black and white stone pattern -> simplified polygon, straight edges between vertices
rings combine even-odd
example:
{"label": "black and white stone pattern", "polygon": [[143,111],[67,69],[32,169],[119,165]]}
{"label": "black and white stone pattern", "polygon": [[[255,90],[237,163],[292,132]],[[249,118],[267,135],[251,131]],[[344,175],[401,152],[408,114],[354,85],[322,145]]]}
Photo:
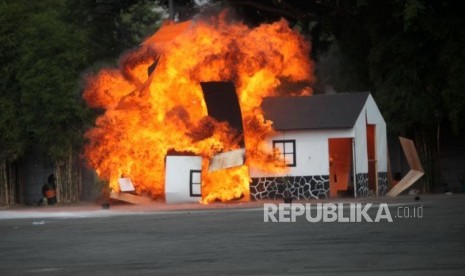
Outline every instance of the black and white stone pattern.
{"label": "black and white stone pattern", "polygon": [[357,196],[360,197],[366,197],[370,194],[369,189],[368,177],[368,173],[360,173],[356,174],[356,180]]}
{"label": "black and white stone pattern", "polygon": [[388,187],[388,181],[387,172],[378,172],[378,195],[381,196],[385,195],[387,193]]}
{"label": "black and white stone pattern", "polygon": [[299,176],[277,177],[272,177],[252,178],[252,182],[250,186],[250,190],[251,198],[255,200],[267,200],[282,199],[287,195],[295,199],[312,199],[329,198],[329,175],[318,175],[316,176]]}

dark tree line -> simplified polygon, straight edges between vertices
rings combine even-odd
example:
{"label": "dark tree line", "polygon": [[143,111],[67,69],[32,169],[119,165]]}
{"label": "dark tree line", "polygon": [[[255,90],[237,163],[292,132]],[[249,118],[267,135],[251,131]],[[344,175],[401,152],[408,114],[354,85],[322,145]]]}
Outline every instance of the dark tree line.
{"label": "dark tree line", "polygon": [[[284,18],[312,42],[312,57],[316,62],[317,81],[314,91],[319,92],[330,86],[339,91],[371,91],[380,106],[390,129],[394,134],[410,136],[416,139],[427,173],[427,188],[440,178],[437,161],[444,129],[450,129],[453,135],[463,138],[465,122],[465,73],[465,38],[464,9],[459,1],[415,0],[389,0],[385,1],[363,0],[261,0],[255,1],[233,0],[210,0],[208,5],[198,6],[194,0],[173,0],[176,18],[180,20],[190,19],[201,10],[229,8],[234,11],[239,19],[252,26]],[[133,0],[43,0],[39,1],[7,0],[0,4],[0,204],[12,204],[17,196],[17,162],[33,147],[55,164],[55,172],[59,189],[59,201],[73,201],[78,199],[78,169],[75,165],[84,143],[82,134],[93,124],[97,111],[89,110],[82,100],[82,78],[85,73],[97,70],[103,65],[117,65],[119,55],[138,44],[148,34],[152,33],[160,22],[160,13],[153,9],[160,6],[167,8],[169,1]]]}
{"label": "dark tree line", "polygon": [[96,70],[103,64],[116,65],[118,56],[125,50],[134,47],[148,34],[153,32],[159,23],[160,14],[152,9],[158,6],[152,1],[145,1],[45,0],[38,1],[13,0],[0,3],[0,163],[0,204],[12,204],[19,196],[18,161],[32,149],[48,159],[55,166],[58,202],[69,202],[78,200],[79,195],[80,167],[78,162],[83,143],[83,132],[94,123],[95,113],[87,108],[81,97],[83,77],[86,72]]}

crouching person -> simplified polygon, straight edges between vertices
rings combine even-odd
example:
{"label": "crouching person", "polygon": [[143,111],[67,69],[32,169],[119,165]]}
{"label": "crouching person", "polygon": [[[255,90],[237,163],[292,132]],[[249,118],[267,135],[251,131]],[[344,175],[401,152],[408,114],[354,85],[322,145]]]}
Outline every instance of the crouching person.
{"label": "crouching person", "polygon": [[53,174],[52,174],[48,177],[47,182],[42,188],[42,192],[44,199],[43,198],[43,203],[45,203],[45,201],[48,205],[52,205],[56,204],[57,200],[56,195],[56,190],[55,179]]}

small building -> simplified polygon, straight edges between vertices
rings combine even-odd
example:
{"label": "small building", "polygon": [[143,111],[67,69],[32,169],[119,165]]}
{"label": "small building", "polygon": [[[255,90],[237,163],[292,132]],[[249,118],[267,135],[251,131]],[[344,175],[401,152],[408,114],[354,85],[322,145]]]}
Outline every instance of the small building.
{"label": "small building", "polygon": [[167,203],[194,202],[199,202],[201,199],[201,179],[202,157],[193,155],[167,155],[165,161],[165,198]]}
{"label": "small building", "polygon": [[266,119],[273,121],[273,127],[277,132],[275,136],[267,138],[267,144],[280,155],[289,169],[286,175],[271,175],[252,168],[250,172],[252,180],[250,190],[251,198],[256,200],[267,199],[273,199],[291,196],[295,199],[326,198],[342,196],[360,197],[371,195],[384,195],[387,190],[387,145],[386,124],[373,98],[369,92],[343,93],[293,97],[272,97],[264,99],[261,106]]}

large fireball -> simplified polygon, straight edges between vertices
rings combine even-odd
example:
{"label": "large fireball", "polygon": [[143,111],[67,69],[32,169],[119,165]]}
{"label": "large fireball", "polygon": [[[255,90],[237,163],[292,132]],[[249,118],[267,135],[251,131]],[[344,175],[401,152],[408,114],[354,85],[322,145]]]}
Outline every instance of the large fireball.
{"label": "large fireball", "polygon": [[[298,33],[290,28],[285,20],[250,28],[243,24],[227,22],[220,16],[214,18],[192,21],[163,27],[139,47],[122,57],[119,68],[103,69],[97,75],[90,77],[83,97],[91,107],[105,109],[104,114],[98,117],[95,127],[87,132],[88,144],[85,150],[85,156],[100,178],[108,181],[111,189],[118,192],[117,178],[124,176],[130,177],[135,185],[137,193],[159,197],[164,195],[164,159],[169,151],[188,152],[207,158],[219,152],[238,148],[233,131],[225,122],[217,122],[208,117],[200,82],[213,81],[232,81],[235,85],[242,110],[246,148],[246,164],[240,167],[209,173],[204,172],[202,176],[202,196],[204,203],[216,200],[226,201],[249,196],[249,166],[268,172],[282,169],[274,159],[271,150],[264,144],[264,138],[272,132],[272,122],[265,121],[260,108],[263,97],[287,94],[292,95],[311,94],[309,86],[313,80],[313,68],[309,56],[310,46]],[[284,89],[287,87],[299,87],[298,91]],[[297,83],[301,85],[285,86],[290,83]]]}

